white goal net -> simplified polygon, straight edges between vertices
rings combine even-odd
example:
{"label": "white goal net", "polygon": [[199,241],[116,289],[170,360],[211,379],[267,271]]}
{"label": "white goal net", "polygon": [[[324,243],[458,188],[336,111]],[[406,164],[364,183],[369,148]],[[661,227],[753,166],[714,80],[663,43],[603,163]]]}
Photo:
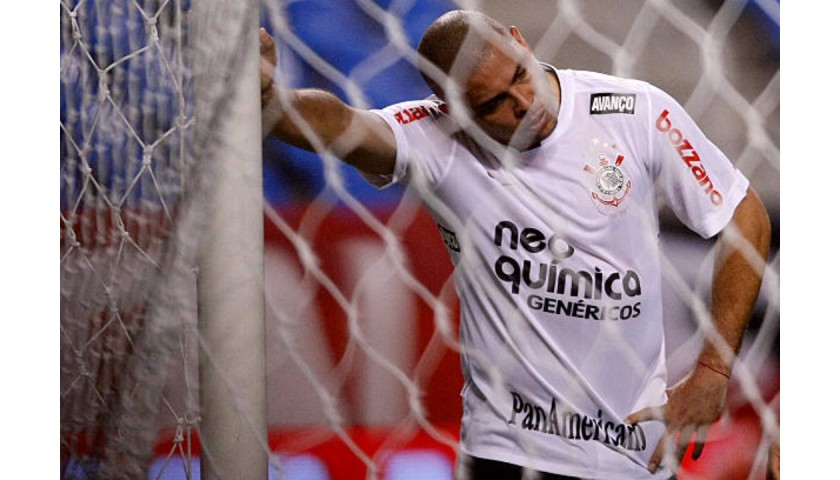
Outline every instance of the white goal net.
{"label": "white goal net", "polygon": [[[379,192],[332,156],[306,152],[261,135],[245,117],[259,122],[258,87],[255,78],[256,29],[262,25],[276,38],[280,61],[274,80],[288,86],[328,89],[357,108],[377,108],[430,95],[416,68],[415,49],[424,30],[437,16],[453,8],[477,9],[521,30],[539,59],[561,68],[591,70],[650,81],[672,95],[751,182],[769,210],[775,233],[762,290],[735,369],[724,417],[712,427],[702,459],[684,464],[682,479],[764,479],[770,446],[779,436],[779,2],[772,0],[542,0],[526,2],[479,0],[262,0],[258,2],[175,0],[61,0],[61,478],[225,478],[213,465],[269,462],[267,468],[231,467],[242,476],[296,479],[450,479],[454,474],[461,414],[458,307],[451,264],[439,230],[416,193],[396,187]],[[669,382],[686,374],[704,338],[693,312],[695,299],[707,296],[711,277],[711,244],[690,235],[664,210],[662,231]],[[250,181],[238,191],[240,155],[252,157],[254,148],[263,168],[243,167]],[[211,423],[227,416],[239,419],[235,427]],[[229,152],[235,162],[226,167],[218,152]],[[250,442],[230,444],[226,437],[252,437]],[[244,303],[218,303],[229,296]],[[248,377],[259,385],[242,387]]]}
{"label": "white goal net", "polygon": [[[237,1],[220,2],[85,0],[61,3],[61,478],[166,478],[170,475],[194,477],[201,467],[212,479],[267,470],[264,409],[264,327],[262,277],[262,213],[257,34],[258,3]],[[199,461],[199,438],[204,452]],[[227,461],[235,453],[239,463]]]}

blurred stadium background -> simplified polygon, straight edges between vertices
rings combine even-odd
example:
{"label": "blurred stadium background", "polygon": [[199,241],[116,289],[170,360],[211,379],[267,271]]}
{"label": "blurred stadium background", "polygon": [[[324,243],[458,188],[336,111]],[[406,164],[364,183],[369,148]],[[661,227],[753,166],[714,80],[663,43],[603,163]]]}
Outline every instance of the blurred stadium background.
{"label": "blurred stadium background", "polygon": [[[322,159],[269,138],[263,144],[263,181],[266,204],[265,242],[269,450],[282,459],[282,471],[271,470],[273,478],[306,479],[362,479],[374,463],[386,479],[451,479],[460,414],[461,375],[457,351],[442,338],[432,305],[387,262],[375,262],[385,255],[387,244],[365,216],[370,214],[396,234],[412,277],[450,308],[452,327],[457,332],[457,305],[450,281],[451,266],[434,224],[412,196],[397,188],[376,192],[352,169],[341,167],[343,186],[358,203],[349,205],[325,177]],[[451,8],[480,9],[506,23],[518,26],[540,59],[562,68],[585,69],[644,79],[663,88],[684,104],[705,131],[749,178],[770,211],[775,233],[768,276],[741,358],[766,404],[778,415],[779,375],[778,273],[779,269],[779,1],[695,0],[500,1],[388,0],[365,1],[279,0],[261,5],[261,24],[280,40],[281,68],[292,85],[324,88],[349,101],[355,101],[313,57],[318,56],[360,88],[367,106],[377,107],[430,94],[417,73],[394,45],[376,12],[386,11],[400,21],[411,46],[415,46],[429,22]],[[713,429],[701,460],[684,464],[686,479],[763,479],[767,440],[758,408],[734,381],[726,415]],[[202,441],[190,401],[176,414],[171,407],[158,410],[160,433],[151,446],[149,477],[184,478],[184,463],[171,460],[174,446],[188,437],[194,454]],[[665,213],[663,224],[664,254],[698,293],[708,290],[710,244],[689,235]],[[668,296],[670,381],[677,381],[685,372],[701,340],[690,314],[675,292]],[[63,478],[85,478],[96,470],[92,442],[65,438],[65,395],[74,376],[62,362],[62,430]],[[284,226],[290,226],[312,246],[323,270],[345,296],[357,301],[359,327],[365,343],[358,342],[345,309],[325,286],[306,271]],[[428,428],[412,416],[409,392],[389,367],[404,372],[420,390]],[[62,182],[62,213],[73,210],[71,187]],[[165,389],[171,395],[191,395],[181,378]],[[291,32],[310,52],[281,40]],[[71,290],[72,276],[62,277],[62,290]],[[189,471],[196,475],[200,465],[195,455]],[[323,392],[329,393],[332,404],[324,404]],[[332,422],[338,418],[342,427],[337,433]],[[76,10],[78,1],[61,10]]]}

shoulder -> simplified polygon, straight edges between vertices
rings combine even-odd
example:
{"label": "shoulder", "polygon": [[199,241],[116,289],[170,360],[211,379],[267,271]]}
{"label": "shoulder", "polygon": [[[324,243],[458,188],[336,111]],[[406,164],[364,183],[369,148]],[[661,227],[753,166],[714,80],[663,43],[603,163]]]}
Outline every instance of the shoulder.
{"label": "shoulder", "polygon": [[421,178],[434,186],[443,175],[451,159],[451,154],[457,131],[454,122],[449,116],[446,104],[434,96],[424,99],[397,103],[372,111],[386,121],[393,132],[396,144],[396,168],[392,181],[406,182],[412,178]]}
{"label": "shoulder", "polygon": [[598,91],[608,88],[622,90],[634,93],[646,93],[654,86],[648,82],[640,79],[621,77],[614,75],[584,70],[562,69],[557,71],[560,76],[567,78],[570,82],[574,82],[576,90],[582,92],[589,92]]}
{"label": "shoulder", "polygon": [[625,110],[645,109],[649,105],[670,98],[668,94],[661,89],[647,81],[633,78],[627,78],[593,71],[566,69],[556,71],[562,82],[568,86],[570,91],[577,99],[589,105],[591,114],[606,113],[632,113]]}
{"label": "shoulder", "polygon": [[564,94],[568,93],[576,107],[577,115],[587,114],[601,120],[637,123],[643,126],[652,127],[657,118],[663,111],[676,112],[683,112],[683,107],[673,96],[663,89],[647,81],[584,70],[565,69],[556,71],[564,88]]}
{"label": "shoulder", "polygon": [[439,151],[446,148],[455,138],[459,130],[454,120],[449,117],[446,103],[433,96],[425,99],[402,102],[391,105],[373,112],[386,120],[396,136],[398,147],[401,143],[404,147],[410,145],[412,149]]}
{"label": "shoulder", "polygon": [[440,100],[435,97],[430,97],[425,99],[408,101],[398,103],[373,111],[391,123],[398,126],[403,126],[413,124],[417,122],[434,124],[447,113],[446,105]]}

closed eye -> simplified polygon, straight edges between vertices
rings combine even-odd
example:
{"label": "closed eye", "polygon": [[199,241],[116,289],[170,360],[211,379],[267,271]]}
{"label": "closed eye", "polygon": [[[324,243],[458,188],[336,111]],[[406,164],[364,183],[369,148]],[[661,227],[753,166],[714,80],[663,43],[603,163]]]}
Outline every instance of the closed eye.
{"label": "closed eye", "polygon": [[[474,113],[478,116],[481,117],[489,115],[495,112],[509,95],[507,92],[503,92],[482,103],[473,109]],[[528,75],[527,69],[520,65],[517,68],[509,85],[514,85],[527,79]]]}
{"label": "closed eye", "polygon": [[475,114],[479,116],[484,116],[489,115],[495,112],[507,97],[507,93],[503,93],[498,95],[483,103],[474,109]]}
{"label": "closed eye", "polygon": [[527,77],[527,69],[521,66],[519,66],[516,71],[513,78],[513,82],[511,83],[517,83],[522,81],[526,79]]}

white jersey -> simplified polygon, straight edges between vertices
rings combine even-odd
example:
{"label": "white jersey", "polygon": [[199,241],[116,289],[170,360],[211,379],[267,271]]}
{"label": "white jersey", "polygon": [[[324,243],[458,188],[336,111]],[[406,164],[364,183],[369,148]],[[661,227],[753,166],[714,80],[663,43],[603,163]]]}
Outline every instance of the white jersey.
{"label": "white jersey", "polygon": [[657,200],[661,198],[688,227],[707,239],[727,225],[749,182],[706,137],[676,101],[648,83],[588,72],[554,69],[561,86],[562,101],[555,130],[537,148],[513,154],[497,145],[484,148],[454,127],[445,105],[433,99],[402,103],[375,111],[387,121],[396,135],[397,153],[395,173],[384,182],[402,182],[417,188],[436,220],[456,269],[456,284],[461,304],[460,343],[464,378],[461,444],[464,453],[564,475],[599,479],[666,478],[672,473],[662,470],[650,475],[645,466],[665,428],[658,420],[629,426],[622,419],[643,407],[662,405],[667,400]]}

